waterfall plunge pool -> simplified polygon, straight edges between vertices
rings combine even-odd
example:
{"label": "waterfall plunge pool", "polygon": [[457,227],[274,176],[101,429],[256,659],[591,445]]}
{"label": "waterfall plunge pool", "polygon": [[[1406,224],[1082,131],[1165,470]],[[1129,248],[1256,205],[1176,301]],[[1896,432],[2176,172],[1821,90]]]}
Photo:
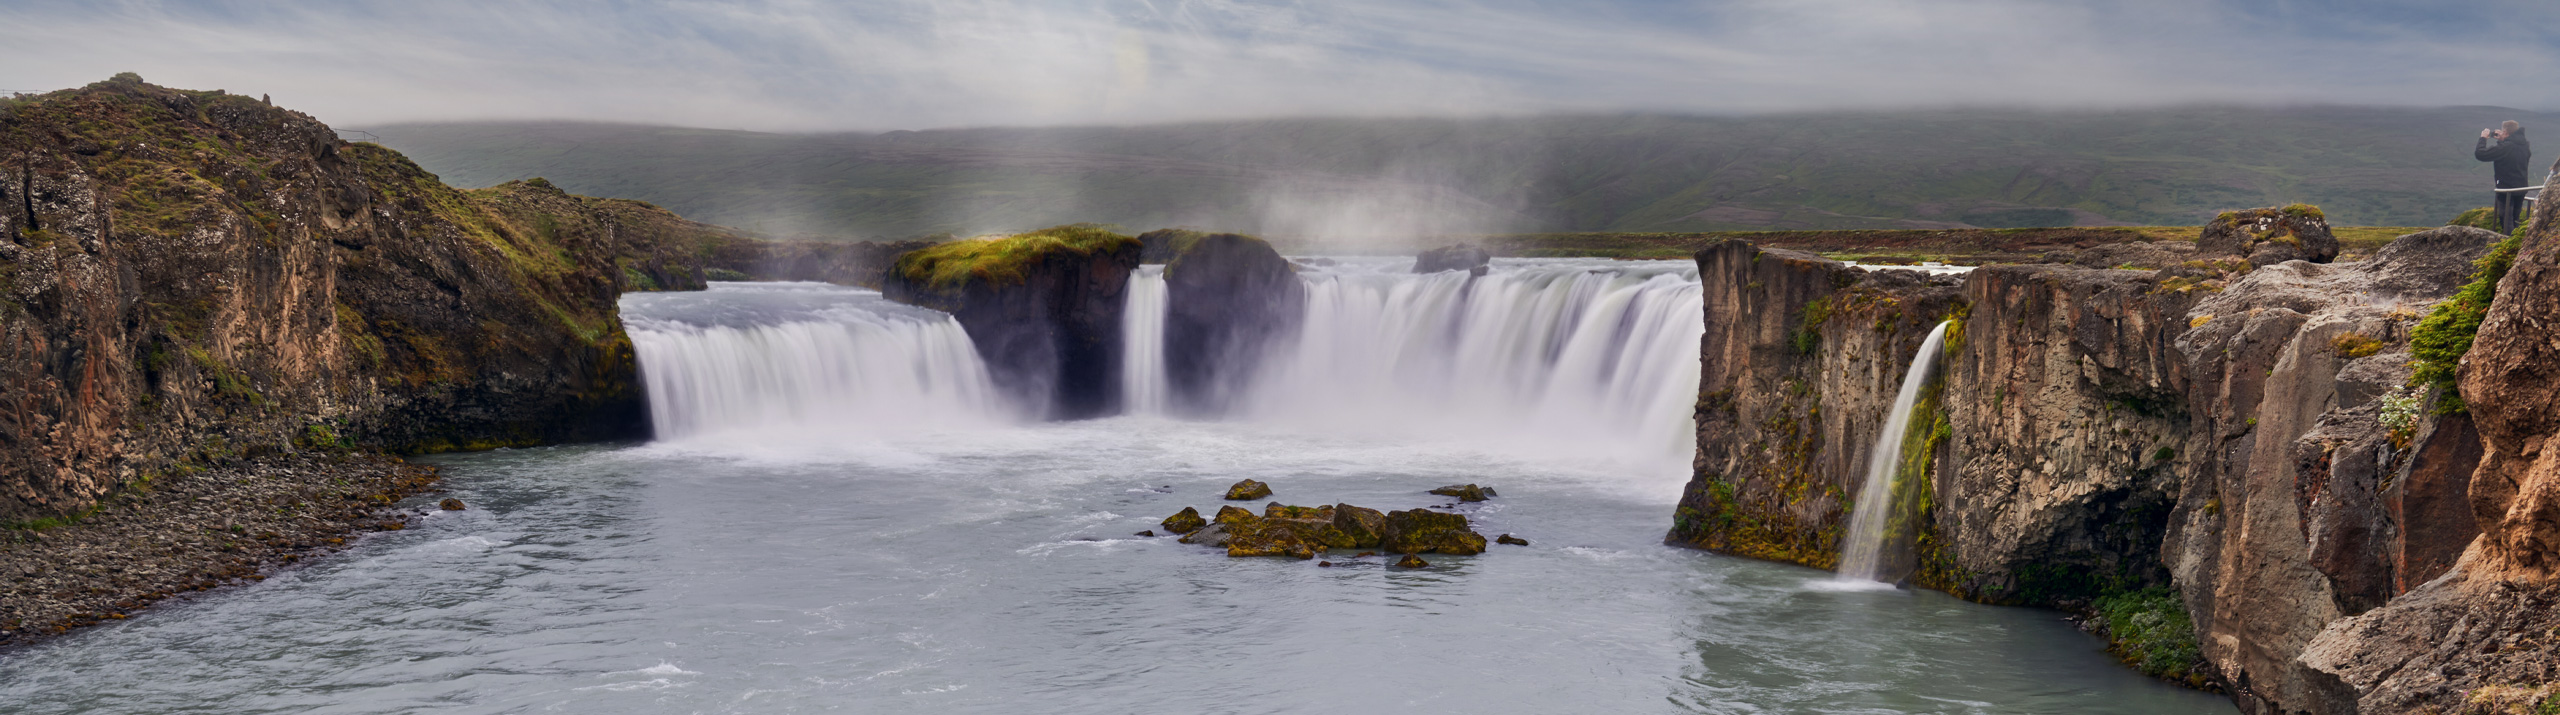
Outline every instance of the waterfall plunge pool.
{"label": "waterfall plunge pool", "polygon": [[[2052,611],[1979,606],[1931,592],[1829,590],[1829,573],[1661,546],[1683,470],[1641,453],[1619,457],[1448,429],[1338,429],[1287,401],[1260,415],[1211,422],[1136,416],[1062,424],[1018,424],[989,403],[967,361],[941,351],[938,318],[843,289],[777,286],[695,293],[696,304],[627,307],[655,338],[701,329],[686,354],[731,365],[703,372],[689,431],[652,445],[549,448],[434,457],[469,511],[439,512],[263,582],[181,601],[0,657],[0,710],[11,712],[1252,712],[2165,713],[2232,712],[2228,700],[2151,681],[2122,667]],[[1348,503],[1391,510],[1446,503],[1422,491],[1457,481],[1500,486],[1502,497],[1464,507],[1484,534],[1511,533],[1532,541],[1407,572],[1335,553],[1333,569],[1291,559],[1231,559],[1211,550],[1132,535],[1187,505],[1214,511],[1225,486],[1243,477],[1271,482],[1283,503]],[[911,346],[867,359],[920,377],[886,384],[793,351],[837,352],[890,338]],[[1403,415],[1430,415],[1436,392],[1401,396]],[[1536,320],[1483,323],[1560,329]]]}

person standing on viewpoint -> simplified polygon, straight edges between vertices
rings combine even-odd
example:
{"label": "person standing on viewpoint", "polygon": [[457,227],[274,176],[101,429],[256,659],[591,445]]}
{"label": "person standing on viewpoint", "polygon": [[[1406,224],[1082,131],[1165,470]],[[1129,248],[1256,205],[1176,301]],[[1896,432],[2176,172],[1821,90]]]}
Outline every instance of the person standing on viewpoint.
{"label": "person standing on viewpoint", "polygon": [[[2517,121],[2508,120],[2495,130],[2483,129],[2475,150],[2475,160],[2493,163],[2495,187],[2501,189],[2526,187],[2526,166],[2531,154],[2523,129]],[[2521,218],[2526,192],[2494,192],[2494,212],[2502,233],[2512,234]]]}

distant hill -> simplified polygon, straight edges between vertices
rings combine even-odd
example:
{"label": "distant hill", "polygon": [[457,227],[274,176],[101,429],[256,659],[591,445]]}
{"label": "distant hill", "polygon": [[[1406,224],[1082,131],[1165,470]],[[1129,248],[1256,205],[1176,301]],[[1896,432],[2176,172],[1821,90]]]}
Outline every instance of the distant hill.
{"label": "distant hill", "polygon": [[2332,107],[2288,109],[2193,108],[2101,112],[1951,111],[1725,118],[1651,115],[1478,119],[1302,119],[1115,127],[969,129],[809,135],[582,123],[464,123],[368,127],[381,141],[458,186],[483,186],[540,175],[575,193],[647,200],[697,220],[768,233],[881,238],[1026,229],[1068,222],[1116,223],[1135,230],[1178,225],[1282,235],[1991,227],[2200,224],[2222,209],[2304,202],[2321,205],[2338,225],[2433,225],[2487,201],[2488,169],[2468,156],[2478,129],[2509,117],[2540,128],[2555,116],[2490,107],[2418,109]]}

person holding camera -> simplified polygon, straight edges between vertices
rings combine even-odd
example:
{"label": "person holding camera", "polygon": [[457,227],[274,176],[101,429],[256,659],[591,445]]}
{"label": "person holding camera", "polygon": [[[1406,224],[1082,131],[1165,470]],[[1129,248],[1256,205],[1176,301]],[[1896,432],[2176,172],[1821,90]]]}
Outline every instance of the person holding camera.
{"label": "person holding camera", "polygon": [[[2496,188],[2503,189],[2526,187],[2526,166],[2531,154],[2523,129],[2518,122],[2509,119],[2496,129],[2483,129],[2475,150],[2475,160],[2492,163]],[[2502,233],[2512,234],[2521,219],[2526,191],[2502,191],[2494,193],[2494,211]]]}

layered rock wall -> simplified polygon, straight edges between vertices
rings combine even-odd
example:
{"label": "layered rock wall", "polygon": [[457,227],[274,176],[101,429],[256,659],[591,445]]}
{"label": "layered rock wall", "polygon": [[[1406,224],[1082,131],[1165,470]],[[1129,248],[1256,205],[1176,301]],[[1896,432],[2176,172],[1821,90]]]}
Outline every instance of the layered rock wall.
{"label": "layered rock wall", "polygon": [[537,179],[476,191],[454,190],[389,149],[346,142],[312,118],[245,97],[167,89],[124,76],[84,88],[0,102],[0,521],[75,514],[106,493],[182,464],[313,446],[428,451],[645,436],[646,418],[630,344],[615,315],[616,297],[625,290],[699,288],[707,256],[756,253],[753,242],[637,202],[570,196]]}
{"label": "layered rock wall", "polygon": [[[2467,576],[2447,564],[2478,523],[2507,524],[2514,547],[2472,546],[2463,564],[2496,564],[2509,584],[2535,582],[2540,562],[2499,553],[2544,554],[2533,493],[2505,459],[2523,462],[2551,409],[2529,400],[2551,340],[2529,308],[2508,313],[2504,343],[2481,337],[2513,382],[2477,386],[2467,362],[2464,394],[2525,394],[2536,413],[2506,421],[2514,452],[2473,448],[2466,418],[2417,416],[2407,391],[2410,331],[2426,306],[2453,293],[2496,236],[2451,227],[2406,237],[2361,263],[2329,265],[2289,260],[2251,269],[2176,267],[2155,272],[2052,266],[1991,266],[1970,273],[1958,297],[1935,285],[1895,287],[1812,258],[1723,244],[1697,255],[1707,293],[1697,468],[1668,540],[1678,543],[1829,568],[1838,554],[1838,527],[1859,495],[1863,453],[1898,382],[1913,325],[1847,323],[1807,332],[1803,315],[1864,285],[1904,301],[1936,301],[1962,316],[1937,399],[1951,434],[1907,474],[1925,480],[1924,519],[1906,563],[1918,583],[1988,602],[2084,607],[2100,596],[2173,585],[2192,614],[2204,668],[2250,712],[2353,712],[2385,690],[2307,658],[2316,638],[2368,610],[2409,623],[2455,623],[2441,608],[2411,615],[2390,605]],[[1832,362],[1860,351],[1888,356],[1891,368]],[[2536,298],[2501,297],[2501,311]],[[2509,589],[2507,601],[2538,597]]]}

